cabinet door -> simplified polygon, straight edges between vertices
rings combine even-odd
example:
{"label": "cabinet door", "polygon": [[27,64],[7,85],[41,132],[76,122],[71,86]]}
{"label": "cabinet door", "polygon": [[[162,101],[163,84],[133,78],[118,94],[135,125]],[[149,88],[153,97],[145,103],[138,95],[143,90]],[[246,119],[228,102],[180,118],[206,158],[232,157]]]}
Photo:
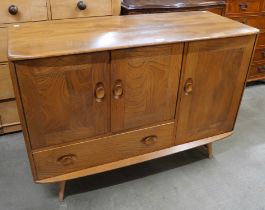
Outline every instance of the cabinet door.
{"label": "cabinet door", "polygon": [[185,54],[183,64],[183,72],[179,94],[180,98],[178,106],[177,117],[178,120],[177,125],[176,144],[180,144],[223,133],[233,130],[234,125],[241,99],[252,53],[255,40],[255,36],[249,36],[245,37],[240,37],[224,39],[193,42],[189,43],[185,48]]}
{"label": "cabinet door", "polygon": [[22,100],[27,125],[32,147],[35,148],[67,142],[103,134],[109,131],[109,106],[110,108],[109,95],[109,54],[106,52],[92,54],[61,57],[18,62],[16,65],[16,69]]}
{"label": "cabinet door", "polygon": [[129,129],[174,119],[181,64],[183,47],[182,44],[169,45],[146,47],[112,51],[111,75],[112,87],[111,126],[112,132]]}

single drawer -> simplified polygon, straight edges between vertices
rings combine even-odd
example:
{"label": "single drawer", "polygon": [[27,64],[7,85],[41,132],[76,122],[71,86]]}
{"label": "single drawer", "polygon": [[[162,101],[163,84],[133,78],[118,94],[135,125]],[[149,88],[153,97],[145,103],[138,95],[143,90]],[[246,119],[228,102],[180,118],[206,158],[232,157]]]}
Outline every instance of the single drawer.
{"label": "single drawer", "polygon": [[46,0],[1,0],[0,3],[0,23],[6,23],[23,22],[34,21],[47,20],[47,4]]}
{"label": "single drawer", "polygon": [[7,64],[0,64],[0,100],[5,99],[14,98],[14,94],[13,90],[12,83],[10,75],[9,68]]}
{"label": "single drawer", "polygon": [[255,77],[261,75],[261,76],[265,76],[265,63],[261,63],[263,64],[255,64],[251,65],[251,67],[249,73],[249,77]]}
{"label": "single drawer", "polygon": [[261,7],[261,1],[259,0],[228,0],[227,3],[227,8],[226,13],[229,14],[237,14],[248,13],[259,12]]}
{"label": "single drawer", "polygon": [[20,125],[20,122],[18,113],[17,108],[16,101],[10,101],[6,102],[1,102],[0,105],[0,133],[5,133],[5,129],[7,129],[10,127],[12,127]]}
{"label": "single drawer", "polygon": [[256,49],[254,55],[253,61],[261,61],[265,59],[265,49],[263,48],[261,49]]}
{"label": "single drawer", "polygon": [[83,17],[100,16],[104,16],[111,15],[112,13],[111,4],[111,0],[96,0],[98,1],[90,0],[83,0],[78,1],[74,0],[69,0],[65,1],[59,0],[51,0],[52,19],[56,19],[75,18]]}
{"label": "single drawer", "polygon": [[59,175],[95,166],[102,164],[119,160],[155,151],[172,146],[173,144],[173,138],[174,122],[126,133],[79,143],[53,149],[33,153],[33,155],[38,175],[38,179],[42,179]]}
{"label": "single drawer", "polygon": [[7,57],[7,28],[0,28],[0,62],[6,62],[8,60]]}
{"label": "single drawer", "polygon": [[244,21],[247,25],[260,29],[264,30],[265,28],[265,16],[248,16],[248,17],[244,19]]}

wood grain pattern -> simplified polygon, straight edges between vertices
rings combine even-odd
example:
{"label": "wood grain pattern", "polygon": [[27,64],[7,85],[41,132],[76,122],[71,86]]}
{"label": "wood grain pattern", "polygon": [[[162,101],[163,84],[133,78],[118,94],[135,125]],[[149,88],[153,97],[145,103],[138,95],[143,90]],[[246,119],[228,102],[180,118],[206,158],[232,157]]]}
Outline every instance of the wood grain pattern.
{"label": "wood grain pattern", "polygon": [[14,97],[14,93],[12,85],[12,83],[10,75],[9,68],[7,64],[1,64],[0,62],[0,100],[7,99],[15,98]]}
{"label": "wood grain pattern", "polygon": [[259,33],[257,29],[244,25],[212,13],[203,11],[204,12],[191,12],[158,14],[127,16],[118,16],[94,18],[85,21],[79,20],[74,20],[62,21],[54,23],[48,23],[28,24],[18,27],[13,27],[9,29],[9,47],[8,51],[10,60],[19,60],[82,53],[119,49],[141,46],[155,45],[200,40],[214,39],[228,37],[240,36]]}
{"label": "wood grain pattern", "polygon": [[80,10],[77,6],[77,0],[69,0],[65,1],[59,0],[50,0],[51,6],[52,19],[58,19],[73,18],[88,17],[97,16],[101,16],[112,15],[112,13],[111,0],[96,0],[98,1],[90,0],[83,0],[83,1],[86,5],[86,9],[84,10]]}
{"label": "wood grain pattern", "polygon": [[104,164],[98,166],[92,167],[77,171],[57,176],[45,179],[35,181],[38,183],[51,183],[63,181],[68,180],[75,179],[78,177],[82,177],[99,173],[112,170],[131,165],[144,162],[162,157],[190,149],[220,140],[229,137],[233,133],[229,132],[222,134],[218,135],[184,144],[168,148],[153,152],[140,155],[129,158],[116,161],[110,163]]}
{"label": "wood grain pattern", "polygon": [[[10,130],[12,126],[17,127],[20,123],[17,109],[16,104],[17,103],[13,100],[13,101],[0,102],[0,134],[6,133],[9,129],[10,127]],[[16,131],[15,129],[14,131]]]}
{"label": "wood grain pattern", "polygon": [[[67,173],[98,165],[115,161],[151,152],[169,147],[173,145],[173,135],[174,123],[171,123],[149,128],[112,136],[108,137],[71,145],[64,147],[59,147],[54,149],[41,151],[42,152],[33,153],[34,160],[36,165],[38,175],[38,179],[43,179]],[[150,144],[146,144],[142,141],[148,136],[156,136],[158,140]]]}
{"label": "wood grain pattern", "polygon": [[[113,51],[111,55],[112,59],[111,66],[112,95],[111,106],[111,130],[114,132],[138,127],[174,119],[177,94],[182,58],[183,44],[176,44],[174,45],[170,45],[147,47],[122,50]],[[115,84],[117,81],[121,81],[122,85],[123,93],[121,97],[115,98],[114,94]]]}
{"label": "wood grain pattern", "polygon": [[[188,44],[186,49],[183,66],[183,76],[179,91],[180,99],[177,114],[177,125],[176,144],[183,144],[198,139],[204,138],[223,133],[232,131],[234,126],[242,94],[255,41],[256,36],[247,36],[243,37],[207,41],[193,42]],[[192,80],[193,89],[189,93],[185,92],[185,84],[187,80]]]}
{"label": "wood grain pattern", "polygon": [[[61,58],[55,58],[20,62],[16,64],[16,68],[21,92],[23,106],[26,114],[25,118],[28,126],[32,148],[36,148],[63,143],[106,133],[110,131],[109,120],[110,93],[109,82],[109,52],[103,52],[86,55],[72,56]],[[94,92],[98,83],[103,83],[105,88],[106,96],[101,102],[96,102]]]}
{"label": "wood grain pattern", "polygon": [[[47,5],[46,0],[1,0],[0,3],[0,23],[8,23],[21,22],[34,21],[47,20]],[[8,7],[12,5],[16,5],[18,9],[18,13],[15,15],[11,15],[8,11]]]}
{"label": "wood grain pattern", "polygon": [[0,62],[4,62],[8,60],[7,57],[7,28],[0,28]]}

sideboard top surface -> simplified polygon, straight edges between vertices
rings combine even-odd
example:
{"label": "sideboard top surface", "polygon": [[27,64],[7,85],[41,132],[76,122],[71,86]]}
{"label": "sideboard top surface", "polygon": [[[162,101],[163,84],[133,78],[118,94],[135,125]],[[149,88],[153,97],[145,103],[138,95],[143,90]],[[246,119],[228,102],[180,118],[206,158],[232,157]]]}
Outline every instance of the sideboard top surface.
{"label": "sideboard top surface", "polygon": [[8,54],[9,60],[19,60],[32,59],[65,55],[111,50],[135,47],[155,45],[202,40],[231,37],[256,34],[260,31],[255,28],[251,27],[206,11],[197,11],[193,12],[151,14],[127,16],[118,16],[94,18],[87,20],[68,20],[51,22],[31,23],[20,26],[16,25],[9,28],[8,48]]}
{"label": "sideboard top surface", "polygon": [[122,6],[128,9],[144,9],[167,8],[182,8],[195,7],[214,6],[221,5],[225,5],[225,0],[123,0],[122,2]]}

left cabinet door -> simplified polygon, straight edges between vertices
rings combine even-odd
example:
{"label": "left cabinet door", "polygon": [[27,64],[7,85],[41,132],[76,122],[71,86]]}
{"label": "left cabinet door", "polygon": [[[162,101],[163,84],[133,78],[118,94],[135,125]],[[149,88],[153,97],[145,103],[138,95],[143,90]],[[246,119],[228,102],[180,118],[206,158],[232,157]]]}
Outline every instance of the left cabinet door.
{"label": "left cabinet door", "polygon": [[95,136],[99,136],[110,131],[109,119],[110,112],[109,81],[110,76],[109,61],[109,52],[51,58],[16,62],[16,72],[21,93],[21,97],[32,148],[38,148]]}

